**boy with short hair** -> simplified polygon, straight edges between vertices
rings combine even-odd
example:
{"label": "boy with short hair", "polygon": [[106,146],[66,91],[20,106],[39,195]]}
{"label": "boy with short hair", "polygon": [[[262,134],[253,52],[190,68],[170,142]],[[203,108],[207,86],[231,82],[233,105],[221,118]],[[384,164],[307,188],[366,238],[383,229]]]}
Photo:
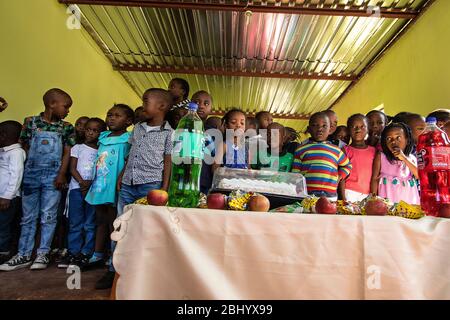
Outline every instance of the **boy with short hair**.
{"label": "boy with short hair", "polygon": [[[62,120],[68,115],[72,102],[71,96],[60,89],[54,88],[47,91],[43,97],[45,109],[40,115],[26,118],[23,127],[20,137],[22,145],[27,152],[27,160],[25,164],[23,183],[23,195],[22,200],[23,212],[21,233],[18,254],[7,262],[0,266],[0,270],[9,271],[27,267],[31,264],[31,270],[41,270],[47,268],[49,261],[48,255],[55,230],[57,217],[57,211],[61,196],[61,191],[67,184],[66,176],[70,157],[70,148],[75,144],[74,133],[74,127],[69,123]],[[41,229],[40,245],[37,251],[37,256],[32,265],[31,257],[35,240],[37,223],[40,219]]]}
{"label": "boy with short hair", "polygon": [[297,172],[301,173],[305,176],[307,185],[308,193],[311,195],[328,197],[333,200],[337,199],[337,189],[339,181],[346,178],[351,172],[352,166],[348,158],[340,148],[327,141],[330,129],[330,120],[325,112],[319,112],[312,115],[309,121],[308,132],[312,135],[307,143],[298,147],[295,152],[292,172]]}
{"label": "boy with short hair", "polygon": [[283,172],[291,172],[295,149],[288,148],[289,144],[285,143],[285,136],[286,134],[285,127],[279,123],[273,122],[267,127],[268,135],[267,145],[268,143],[267,151],[259,150],[257,154],[256,159],[252,159],[252,169],[259,170],[265,170]]}
{"label": "boy with short hair", "polygon": [[19,139],[22,125],[18,122],[14,121],[5,121],[0,124],[0,265],[10,258],[11,238],[11,231],[13,222],[15,217],[20,214],[20,188],[23,176],[24,164],[26,158],[26,154],[19,143]]}
{"label": "boy with short hair", "polygon": [[129,143],[132,145],[125,168],[121,179],[120,180],[121,186],[118,209],[120,215],[123,211],[123,207],[147,195],[150,190],[159,189],[168,190],[171,167],[172,137],[172,129],[168,122],[164,120],[167,113],[170,109],[172,102],[172,98],[169,92],[163,89],[155,88],[146,90],[143,96],[143,116],[146,120],[136,125],[131,135]]}

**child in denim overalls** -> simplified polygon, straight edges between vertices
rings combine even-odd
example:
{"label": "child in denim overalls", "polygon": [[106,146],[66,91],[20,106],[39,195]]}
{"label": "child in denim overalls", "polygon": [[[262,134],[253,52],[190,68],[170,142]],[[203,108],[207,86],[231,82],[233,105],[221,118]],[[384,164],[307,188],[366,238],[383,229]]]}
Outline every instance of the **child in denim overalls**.
{"label": "child in denim overalls", "polygon": [[23,195],[22,199],[23,213],[21,225],[21,234],[19,242],[19,250],[17,255],[1,266],[1,270],[10,271],[26,267],[32,263],[31,256],[34,247],[37,223],[40,218],[41,230],[40,245],[37,251],[37,257],[31,266],[32,270],[45,269],[49,262],[48,256],[56,225],[58,207],[61,196],[61,191],[67,183],[66,175],[68,167],[70,154],[70,147],[74,145],[74,129],[71,124],[62,120],[68,115],[72,102],[71,97],[61,89],[51,89],[45,93],[44,98],[45,111],[38,116],[30,117],[25,120],[21,136],[21,142],[27,152],[27,160],[25,164],[23,183]]}

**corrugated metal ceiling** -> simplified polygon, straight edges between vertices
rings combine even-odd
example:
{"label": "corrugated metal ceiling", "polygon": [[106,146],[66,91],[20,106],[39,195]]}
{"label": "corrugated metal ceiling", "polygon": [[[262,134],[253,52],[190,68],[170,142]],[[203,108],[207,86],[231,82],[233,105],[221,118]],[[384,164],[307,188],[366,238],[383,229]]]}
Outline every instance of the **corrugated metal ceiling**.
{"label": "corrugated metal ceiling", "polygon": [[[358,76],[409,20],[405,19],[370,17],[305,15],[277,13],[241,12],[93,5],[78,5],[81,12],[83,25],[101,47],[105,54],[140,96],[148,87],[166,87],[172,77],[184,77],[190,84],[193,92],[204,88],[213,95],[215,110],[225,110],[231,107],[240,107],[247,111],[267,110],[279,114],[305,115],[330,107],[351,83],[344,78]],[[409,10],[419,10],[427,0],[346,1],[320,0],[303,0],[293,1],[283,0],[280,4],[323,7],[343,5],[363,7],[379,5],[384,9],[395,8]],[[164,67],[195,70],[210,70],[209,75],[130,71],[142,67]],[[336,76],[344,80],[294,79],[268,78],[261,77],[261,73],[307,75],[307,74]],[[259,73],[259,77],[230,76],[230,72]],[[305,125],[305,121],[284,120],[301,131]],[[223,3],[237,3],[230,1],[219,1]],[[261,4],[254,1],[253,5]],[[266,1],[270,4],[276,1]]]}

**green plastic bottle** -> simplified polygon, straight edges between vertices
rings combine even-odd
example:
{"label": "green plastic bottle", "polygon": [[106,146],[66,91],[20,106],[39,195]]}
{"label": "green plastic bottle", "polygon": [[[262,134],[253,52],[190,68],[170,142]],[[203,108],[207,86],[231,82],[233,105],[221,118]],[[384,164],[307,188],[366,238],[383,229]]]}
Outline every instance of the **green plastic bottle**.
{"label": "green plastic bottle", "polygon": [[194,208],[198,206],[200,193],[200,178],[202,163],[204,156],[204,134],[203,123],[197,113],[198,104],[191,102],[188,107],[188,112],[180,121],[174,135],[172,157],[172,168],[169,189],[169,199],[168,206],[175,207]]}

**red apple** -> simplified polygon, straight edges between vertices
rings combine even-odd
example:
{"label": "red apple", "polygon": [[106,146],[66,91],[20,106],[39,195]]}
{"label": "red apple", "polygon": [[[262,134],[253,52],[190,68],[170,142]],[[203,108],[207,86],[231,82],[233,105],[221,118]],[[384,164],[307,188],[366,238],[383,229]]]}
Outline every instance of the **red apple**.
{"label": "red apple", "polygon": [[442,218],[450,218],[450,204],[441,204],[439,210],[439,214],[438,216]]}
{"label": "red apple", "polygon": [[207,207],[210,209],[215,209],[222,210],[226,208],[226,197],[224,194],[218,193],[212,193],[207,196]]}
{"label": "red apple", "polygon": [[367,215],[371,215],[384,216],[388,213],[388,207],[386,203],[386,202],[379,198],[372,198],[368,199],[365,205],[365,211]]}
{"label": "red apple", "polygon": [[268,198],[262,195],[255,195],[251,196],[247,204],[248,206],[248,210],[251,211],[265,212],[269,211],[270,207],[270,202]]}
{"label": "red apple", "polygon": [[336,214],[337,212],[337,208],[336,203],[331,202],[328,198],[322,196],[322,197],[319,198],[315,206],[316,212],[320,214]]}
{"label": "red apple", "polygon": [[147,196],[147,200],[149,205],[160,206],[164,206],[167,204],[168,200],[168,193],[164,190],[152,190],[148,192]]}

